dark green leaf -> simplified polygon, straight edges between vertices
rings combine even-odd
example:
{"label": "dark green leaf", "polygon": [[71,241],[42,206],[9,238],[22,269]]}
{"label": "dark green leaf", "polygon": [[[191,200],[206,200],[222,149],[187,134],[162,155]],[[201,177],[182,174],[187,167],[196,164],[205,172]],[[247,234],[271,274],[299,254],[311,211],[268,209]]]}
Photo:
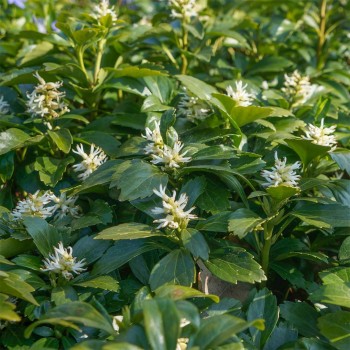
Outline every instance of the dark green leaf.
{"label": "dark green leaf", "polygon": [[188,228],[181,231],[181,239],[185,248],[188,249],[195,258],[200,258],[203,260],[208,260],[209,256],[209,248],[203,235],[197,230],[189,228]]}

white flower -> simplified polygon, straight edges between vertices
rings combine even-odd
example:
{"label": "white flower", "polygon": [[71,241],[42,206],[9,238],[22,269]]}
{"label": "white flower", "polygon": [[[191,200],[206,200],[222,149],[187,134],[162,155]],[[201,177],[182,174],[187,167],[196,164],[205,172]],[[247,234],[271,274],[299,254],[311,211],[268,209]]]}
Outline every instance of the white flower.
{"label": "white flower", "polygon": [[10,111],[9,107],[11,106],[6,102],[8,101],[5,101],[3,96],[0,96],[0,115],[3,114],[3,115],[8,114],[8,112]]}
{"label": "white flower", "polygon": [[152,158],[151,163],[156,164],[165,164],[165,168],[179,168],[181,163],[185,163],[190,162],[192,158],[190,157],[183,157],[186,155],[187,151],[183,152],[182,154],[180,153],[182,149],[184,146],[180,141],[176,141],[178,142],[175,142],[173,147],[167,146],[169,145],[164,145],[162,150],[160,150],[158,154],[152,154],[151,156]]}
{"label": "white flower", "polygon": [[44,268],[42,268],[43,271],[50,272],[58,273],[62,274],[65,279],[69,280],[74,277],[72,273],[79,274],[87,269],[83,267],[85,264],[85,259],[79,260],[81,261],[76,262],[76,257],[72,256],[73,251],[72,247],[64,248],[62,242],[59,242],[58,247],[54,247],[54,254],[49,254],[49,258],[44,259]]}
{"label": "white flower", "polygon": [[211,110],[208,107],[204,102],[199,100],[198,97],[191,97],[186,95],[186,96],[181,99],[178,105],[178,113],[181,114],[185,115],[191,122],[195,122],[196,120],[200,120],[200,121],[205,119],[208,117]]}
{"label": "white flower", "polygon": [[278,157],[277,150],[275,153],[275,165],[271,171],[265,170],[262,171],[261,174],[268,182],[263,185],[267,187],[283,185],[295,187],[298,187],[298,182],[301,176],[296,174],[295,170],[300,168],[300,162],[297,162],[291,165],[286,165],[287,160],[285,156],[282,161]]}
{"label": "white flower", "polygon": [[230,97],[235,101],[237,106],[246,107],[251,105],[253,100],[255,99],[255,95],[251,93],[247,92],[246,87],[247,89],[247,84],[243,85],[242,81],[235,81],[236,89],[235,91],[230,84],[226,89],[227,95]]}
{"label": "white flower", "polygon": [[184,210],[187,205],[188,201],[188,197],[185,193],[181,194],[179,199],[176,201],[176,192],[175,190],[170,198],[165,192],[166,188],[160,185],[159,191],[155,189],[153,191],[156,195],[162,199],[162,203],[163,207],[157,207],[151,210],[155,215],[166,214],[165,218],[154,220],[154,223],[159,223],[160,225],[156,228],[163,228],[168,227],[172,229],[185,229],[191,219],[195,219],[198,217],[193,214],[189,214],[196,208],[193,207],[186,211]]}
{"label": "white flower", "polygon": [[65,93],[58,90],[63,84],[62,82],[50,82],[46,83],[46,82],[37,72],[33,75],[39,80],[39,84],[37,85],[32,93],[28,93],[27,96],[29,100],[27,103],[28,108],[28,112],[34,116],[38,115],[45,118],[56,118],[70,111],[66,105],[62,100],[65,95]]}
{"label": "white flower", "polygon": [[304,131],[306,135],[301,137],[307,140],[311,140],[314,144],[331,147],[333,151],[336,147],[337,141],[334,135],[333,134],[336,128],[336,126],[334,125],[330,127],[324,127],[324,118],[322,118],[320,127],[310,124],[307,125],[307,130]]}
{"label": "white flower", "polygon": [[156,164],[164,164],[164,168],[179,168],[182,163],[190,162],[192,157],[185,157],[187,151],[180,153],[184,146],[178,139],[178,135],[174,129],[172,135],[174,142],[172,147],[168,145],[164,144],[164,142],[160,132],[160,122],[155,120],[153,130],[147,127],[145,130],[146,134],[141,136],[149,141],[151,141],[145,146],[144,150],[146,154],[150,154],[151,158],[152,158],[151,163]]}
{"label": "white flower", "polygon": [[116,315],[118,316],[114,316],[112,320],[112,325],[115,331],[119,332],[120,326],[119,324],[123,322],[123,316],[121,315]]}
{"label": "white flower", "polygon": [[75,172],[82,172],[78,176],[79,180],[84,180],[88,178],[100,165],[107,161],[107,156],[100,147],[96,147],[96,150],[94,144],[91,144],[90,150],[90,154],[86,154],[82,144],[77,146],[77,150],[73,150],[73,152],[79,155],[83,158],[82,162],[72,166]]}
{"label": "white flower", "polygon": [[190,21],[191,17],[197,17],[198,15],[198,9],[196,9],[196,1],[194,0],[171,0],[169,1],[169,5],[171,8],[171,16],[174,18],[178,18],[183,19],[188,22]]}
{"label": "white flower", "polygon": [[147,127],[145,129],[146,135],[140,135],[144,138],[150,142],[145,146],[144,150],[146,154],[158,153],[159,149],[163,147],[164,143],[160,132],[160,122],[158,121],[154,121],[154,126],[153,130]]}
{"label": "white flower", "polygon": [[295,106],[302,104],[306,102],[317,92],[322,88],[314,84],[312,85],[308,76],[302,76],[296,69],[290,76],[286,74],[284,75],[285,79],[284,86],[281,90],[283,91],[288,99],[292,101],[292,105]]}
{"label": "white flower", "polygon": [[72,216],[73,217],[79,217],[79,215],[80,207],[75,205],[75,203],[78,198],[78,196],[67,197],[66,193],[61,193],[59,197],[53,194],[52,193],[50,197],[51,201],[55,203],[53,207],[53,210],[55,214],[55,218],[60,219],[68,215]]}
{"label": "white flower", "polygon": [[11,212],[14,220],[19,220],[23,218],[23,216],[33,216],[40,217],[44,219],[48,218],[52,216],[54,212],[54,208],[46,206],[51,202],[51,192],[47,191],[40,195],[40,191],[38,190],[33,194],[29,194],[27,198],[18,202],[15,209]]}
{"label": "white flower", "polygon": [[103,17],[110,15],[113,23],[116,22],[117,18],[117,16],[114,10],[114,6],[110,7],[109,6],[109,1],[107,0],[101,0],[99,4],[94,7],[94,11],[96,12],[94,15],[94,17],[98,20],[99,20]]}

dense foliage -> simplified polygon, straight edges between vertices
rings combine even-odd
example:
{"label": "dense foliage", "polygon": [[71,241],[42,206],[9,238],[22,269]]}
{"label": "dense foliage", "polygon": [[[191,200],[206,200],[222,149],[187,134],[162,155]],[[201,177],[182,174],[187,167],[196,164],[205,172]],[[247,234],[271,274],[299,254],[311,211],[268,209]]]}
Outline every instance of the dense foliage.
{"label": "dense foliage", "polygon": [[110,1],[0,0],[0,349],[126,349],[178,349],[349,350],[350,339],[350,93],[350,4],[347,0],[267,1],[226,0]]}

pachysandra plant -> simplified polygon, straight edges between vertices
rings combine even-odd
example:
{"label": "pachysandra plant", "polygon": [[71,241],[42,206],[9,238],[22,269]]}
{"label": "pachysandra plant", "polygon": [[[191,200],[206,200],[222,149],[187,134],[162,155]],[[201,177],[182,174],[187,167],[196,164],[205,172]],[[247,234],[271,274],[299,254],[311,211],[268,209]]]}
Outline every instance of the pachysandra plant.
{"label": "pachysandra plant", "polygon": [[325,0],[299,2],[178,0],[156,1],[87,0],[83,2],[67,1],[3,0],[0,8],[0,348],[12,350],[57,349],[226,349],[277,350],[288,349],[349,350],[349,226],[350,125],[348,41],[350,1]]}

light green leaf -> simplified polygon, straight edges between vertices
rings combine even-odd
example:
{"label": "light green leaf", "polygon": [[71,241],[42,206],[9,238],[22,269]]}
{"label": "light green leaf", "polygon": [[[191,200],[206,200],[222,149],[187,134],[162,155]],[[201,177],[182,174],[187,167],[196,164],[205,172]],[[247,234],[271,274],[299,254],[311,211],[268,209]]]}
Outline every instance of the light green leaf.
{"label": "light green leaf", "polygon": [[134,223],[126,223],[116,226],[108,228],[99,233],[94,239],[101,239],[122,240],[130,240],[150,237],[157,236],[165,236],[160,232],[155,232],[153,227],[147,225],[133,222]]}
{"label": "light green leaf", "polygon": [[54,131],[48,130],[48,133],[51,138],[56,145],[61,150],[65,153],[69,153],[72,145],[73,141],[72,135],[68,129],[60,129],[56,131]]}
{"label": "light green leaf", "polygon": [[117,281],[113,278],[110,276],[99,276],[97,277],[89,280],[81,281],[83,282],[74,283],[75,285],[84,287],[93,288],[117,292],[119,291],[119,286],[118,281]]}
{"label": "light green leaf", "polygon": [[4,320],[12,322],[17,322],[21,320],[21,317],[14,311],[16,307],[12,302],[7,301],[8,297],[7,295],[1,294],[0,295],[0,320]]}
{"label": "light green leaf", "polygon": [[329,283],[322,286],[310,295],[309,299],[315,302],[320,302],[342,306],[350,309],[350,282],[342,283]]}
{"label": "light green leaf", "polygon": [[0,155],[4,154],[12,150],[17,149],[22,147],[26,141],[27,141],[32,137],[20,129],[11,128],[1,133],[0,134]]}
{"label": "light green leaf", "polygon": [[297,194],[300,192],[300,189],[296,187],[288,186],[284,185],[281,185],[277,186],[271,186],[266,189],[267,193],[275,200],[280,202]]}
{"label": "light green leaf", "polygon": [[244,236],[256,228],[260,224],[265,221],[255,213],[248,209],[242,208],[232,213],[228,222],[228,230],[242,239]]}
{"label": "light green leaf", "polygon": [[339,350],[349,350],[350,334],[350,312],[344,311],[337,311],[339,312],[330,313],[323,316],[318,319],[318,326],[320,330],[322,335],[326,337],[331,343],[334,346]]}
{"label": "light green leaf", "polygon": [[261,73],[280,72],[284,72],[286,67],[292,66],[293,62],[283,57],[279,56],[266,56],[247,71],[249,76],[254,75]]}
{"label": "light green leaf", "polygon": [[74,158],[70,156],[62,160],[49,157],[40,157],[36,158],[34,165],[34,169],[39,172],[39,176],[41,181],[46,185],[54,187],[57,183],[57,182],[61,180],[68,164],[74,163]]}
{"label": "light green leaf", "polygon": [[213,87],[194,77],[185,75],[179,75],[175,76],[188,90],[198,97],[203,100],[209,100],[213,97],[211,96],[213,93],[217,93],[217,90]]}

